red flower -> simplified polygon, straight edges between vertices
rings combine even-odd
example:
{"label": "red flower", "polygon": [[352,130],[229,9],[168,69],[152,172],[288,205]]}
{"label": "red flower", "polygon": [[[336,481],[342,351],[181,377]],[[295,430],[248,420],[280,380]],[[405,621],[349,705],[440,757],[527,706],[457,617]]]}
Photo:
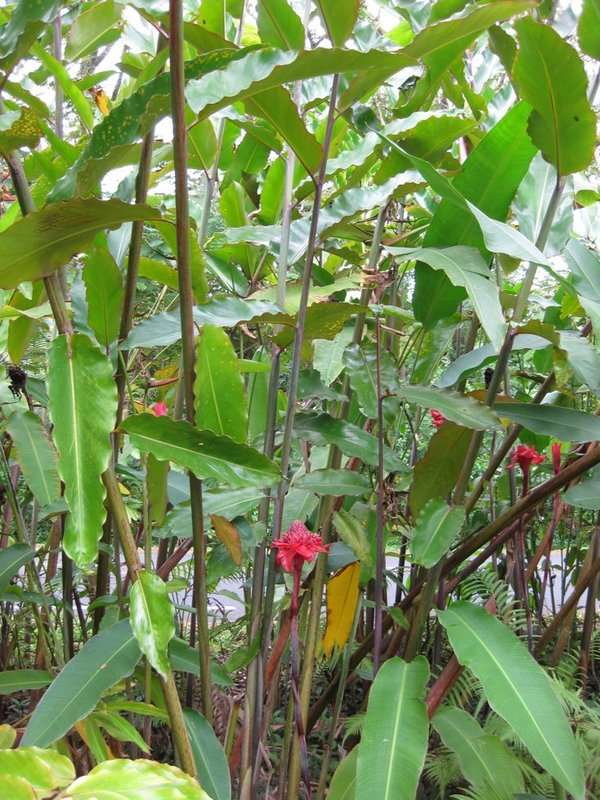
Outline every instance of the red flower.
{"label": "red flower", "polygon": [[545,456],[541,454],[533,447],[525,445],[519,445],[513,452],[508,468],[513,468],[518,465],[524,474],[528,474],[532,464],[537,464],[541,463],[545,460]]}
{"label": "red flower", "polygon": [[164,416],[168,415],[168,407],[166,403],[162,402],[156,402],[151,407],[153,412],[155,416]]}
{"label": "red flower", "polygon": [[559,442],[554,442],[551,447],[553,466],[555,474],[559,473],[561,469],[561,446]]}
{"label": "red flower", "polygon": [[436,409],[431,409],[430,412],[431,418],[434,426],[438,429],[443,425],[446,419],[440,411]]}
{"label": "red flower", "polygon": [[328,546],[324,545],[320,536],[309,531],[301,521],[294,521],[290,526],[287,532],[279,539],[272,542],[272,546],[277,549],[276,562],[283,570],[290,573],[299,572],[305,562],[313,561],[317,554],[328,551]]}

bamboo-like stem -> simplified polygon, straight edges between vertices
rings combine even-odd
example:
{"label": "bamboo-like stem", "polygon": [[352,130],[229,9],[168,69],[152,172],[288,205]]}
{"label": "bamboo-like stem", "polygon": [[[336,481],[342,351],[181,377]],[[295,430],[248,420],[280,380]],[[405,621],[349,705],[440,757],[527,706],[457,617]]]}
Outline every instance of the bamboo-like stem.
{"label": "bamboo-like stem", "polygon": [[381,370],[381,321],[378,316],[376,323],[376,389],[377,411],[377,432],[378,454],[377,479],[376,532],[375,604],[374,625],[373,674],[374,679],[380,666],[382,636],[382,632],[385,556],[384,527],[384,502],[385,490],[384,477],[385,473],[384,462],[384,433],[383,396]]}
{"label": "bamboo-like stem", "polygon": [[[171,99],[174,136],[173,141],[175,177],[177,261],[180,301],[185,411],[186,419],[193,424],[195,415],[194,408],[195,339],[193,312],[194,300],[193,296],[189,231],[190,227],[187,164],[188,145],[185,118],[184,50],[183,31],[183,10],[181,0],[170,0],[170,34],[169,43],[170,51]],[[201,481],[189,472],[194,550],[194,594],[195,598],[203,708],[205,717],[212,723],[212,686],[210,670],[210,656],[206,575],[206,541],[204,528]]]}

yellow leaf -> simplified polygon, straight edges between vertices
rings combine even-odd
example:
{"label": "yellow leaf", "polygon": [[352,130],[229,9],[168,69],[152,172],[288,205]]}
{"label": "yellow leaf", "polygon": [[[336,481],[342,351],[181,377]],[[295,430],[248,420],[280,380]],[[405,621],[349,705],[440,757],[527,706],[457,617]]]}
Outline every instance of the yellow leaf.
{"label": "yellow leaf", "polygon": [[91,92],[95,103],[100,112],[103,116],[107,116],[110,111],[110,103],[108,97],[104,91],[101,87],[94,87],[90,90]]}
{"label": "yellow leaf", "polygon": [[223,544],[226,548],[235,564],[240,566],[242,561],[242,551],[239,533],[233,524],[222,516],[212,514],[210,518],[217,537]]}
{"label": "yellow leaf", "polygon": [[348,640],[352,627],[356,610],[359,594],[360,562],[356,561],[348,565],[338,572],[328,581],[326,594],[327,608],[327,624],[322,644],[323,651],[326,657],[330,656],[335,648],[343,648]]}

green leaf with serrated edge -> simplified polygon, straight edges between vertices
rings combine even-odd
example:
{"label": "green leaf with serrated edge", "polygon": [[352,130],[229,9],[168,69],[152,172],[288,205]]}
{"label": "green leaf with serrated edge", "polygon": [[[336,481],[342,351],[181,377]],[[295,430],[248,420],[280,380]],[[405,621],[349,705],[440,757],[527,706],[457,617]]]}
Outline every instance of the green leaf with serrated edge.
{"label": "green leaf with serrated edge", "polygon": [[146,205],[128,204],[116,199],[106,201],[93,199],[71,201],[55,204],[29,214],[0,233],[0,250],[3,254],[3,263],[0,267],[0,288],[15,288],[25,281],[33,281],[49,275],[67,263],[71,257],[85,249],[99,231],[120,227],[125,222],[160,218],[160,212]]}
{"label": "green leaf with serrated edge", "polygon": [[101,477],[109,465],[111,454],[110,435],[114,425],[117,405],[117,395],[111,362],[85,334],[59,335],[51,345],[48,360],[48,381],[49,411],[54,425],[53,434],[59,456],[59,471],[65,484],[65,498],[69,509],[62,546],[78,566],[85,567],[95,559],[106,513],[104,505],[104,488]]}
{"label": "green leaf with serrated edge", "polygon": [[171,800],[212,800],[200,786],[196,780],[176,767],[144,759],[111,759],[98,765],[87,774],[75,781],[66,791],[65,800],[109,800]]}
{"label": "green leaf with serrated edge", "polygon": [[409,507],[414,518],[429,500],[436,497],[443,498],[447,497],[453,489],[462,469],[472,434],[471,430],[446,421],[436,432],[431,439],[424,455],[416,464],[413,471],[413,480],[409,495]]}
{"label": "green leaf with serrated edge", "polygon": [[21,543],[17,543],[0,550],[0,592],[4,591],[12,578],[22,566],[32,560],[35,554],[32,548],[25,544]]}
{"label": "green leaf with serrated edge", "polygon": [[452,647],[460,663],[472,671],[482,684],[486,699],[494,711],[506,720],[537,762],[578,800],[583,800],[585,795],[583,770],[575,739],[558,697],[547,675],[512,630],[482,608],[460,600],[438,614],[438,618],[446,630]]}
{"label": "green leaf with serrated edge", "polygon": [[[467,158],[453,184],[466,199],[476,203],[480,209],[494,219],[505,220],[513,198],[536,151],[527,133],[527,124],[531,108],[527,103],[520,102],[516,105],[487,133]],[[416,265],[413,304],[416,318],[428,328],[432,328],[438,320],[452,315],[466,294],[460,287],[453,288],[445,274],[422,263]],[[443,199],[436,209],[423,240],[424,247],[444,247],[462,245],[478,247],[484,257],[489,258],[479,226],[467,210],[458,209],[450,200]]]}
{"label": "green leaf with serrated edge", "polygon": [[473,398],[453,392],[432,387],[401,384],[397,390],[398,396],[412,403],[430,409],[437,409],[447,418],[458,425],[477,430],[499,429],[501,426],[496,414],[487,406]]}
{"label": "green leaf with serrated edge", "polygon": [[48,672],[44,670],[34,670],[22,669],[20,670],[8,670],[0,673],[0,694],[10,694],[15,692],[26,691],[43,688],[52,682],[53,676]]}
{"label": "green leaf with serrated edge", "polygon": [[212,800],[231,800],[231,779],[228,762],[223,748],[212,727],[199,712],[191,709],[184,709],[184,717],[191,744],[199,780],[204,789],[209,793]]}
{"label": "green leaf with serrated edge", "polygon": [[596,143],[596,119],[587,97],[587,77],[583,63],[576,51],[556,30],[529,17],[515,22],[519,43],[519,50],[513,67],[512,78],[520,96],[534,107],[529,120],[528,130],[533,142],[542,152],[545,159],[554,165],[561,176],[585,169],[592,160]]}
{"label": "green leaf with serrated edge", "polygon": [[121,308],[124,294],[123,279],[121,272],[108,250],[103,247],[96,247],[86,256],[83,274],[83,280],[85,285],[88,310],[88,323],[99,343],[105,347],[109,345],[118,338],[120,325]]}
{"label": "green leaf with serrated edge", "polygon": [[95,707],[102,694],[120,680],[132,673],[140,657],[140,650],[128,620],[122,620],[92,637],[64,667],[43,695],[28,723],[21,744],[25,746],[29,745],[48,746],[66,734],[74,724],[88,715]]}
{"label": "green leaf with serrated edge", "polygon": [[60,10],[62,4],[57,0],[39,0],[35,2],[28,0],[19,0],[13,10],[9,20],[0,30],[0,67],[6,69],[26,53],[31,45],[38,37],[46,25],[52,21]]}
{"label": "green leaf with serrated edge", "polygon": [[301,19],[291,7],[286,0],[259,0],[257,19],[258,31],[262,41],[269,45],[282,49],[293,50],[300,50],[304,49],[305,33]]}
{"label": "green leaf with serrated edge", "polygon": [[577,31],[580,48],[585,53],[595,59],[600,60],[600,0],[583,0],[583,5],[581,13],[579,17]]}
{"label": "green leaf with serrated edge", "polygon": [[363,724],[358,752],[356,779],[356,800],[369,800],[376,797],[380,800],[414,800],[427,749],[429,725],[424,697],[426,684],[429,676],[429,666],[424,656],[419,656],[409,663],[399,658],[392,658],[385,662],[379,671],[371,687],[366,716]]}
{"label": "green leaf with serrated edge", "polygon": [[572,409],[554,406],[546,404],[510,403],[497,402],[495,406],[496,411],[500,417],[505,417],[535,433],[550,436],[563,441],[582,442],[594,441],[600,439],[600,419],[595,415]]}
{"label": "green leaf with serrated edge", "polygon": [[323,495],[343,496],[362,495],[369,493],[372,487],[367,475],[352,470],[327,468],[312,471],[294,479],[293,486],[297,488]]}
{"label": "green leaf with serrated edge", "polygon": [[6,428],[13,441],[16,451],[16,457],[26,481],[40,505],[44,506],[54,502],[60,497],[60,481],[58,471],[56,454],[43,427],[41,420],[36,414],[30,411],[20,412],[16,411],[9,419]]}
{"label": "green leaf with serrated edge", "polygon": [[245,442],[247,437],[248,419],[248,410],[243,381],[237,356],[229,337],[222,328],[212,325],[206,325],[202,328],[196,344],[196,361],[194,391],[195,411],[195,418],[197,426],[231,438],[237,442]]}
{"label": "green leaf with serrated edge", "polygon": [[[332,444],[338,447],[346,455],[360,458],[363,462],[372,466],[377,466],[377,438],[357,426],[335,418],[325,413],[299,413],[295,415],[294,430],[297,436],[317,444]],[[387,471],[404,471],[404,465],[388,446],[384,446],[384,466]]]}
{"label": "green leaf with serrated edge", "polygon": [[190,470],[199,478],[212,478],[221,483],[235,487],[257,486],[264,487],[272,485],[279,480],[279,471],[276,464],[254,449],[238,443],[226,436],[220,436],[211,431],[196,429],[187,422],[174,420],[167,417],[156,417],[150,414],[140,414],[126,419],[120,427],[131,437],[131,442],[141,450],[152,453],[159,460],[168,460]]}
{"label": "green leaf with serrated edge", "polygon": [[165,679],[170,669],[168,653],[168,646],[175,633],[174,618],[174,609],[168,595],[166,584],[158,575],[141,569],[130,591],[130,623],[140,649],[150,663]]}
{"label": "green leaf with serrated edge", "polygon": [[452,507],[442,500],[437,498],[432,498],[421,510],[415,522],[415,528],[411,538],[411,549],[414,561],[424,567],[431,568],[445,555],[464,524],[466,514],[463,507]]}

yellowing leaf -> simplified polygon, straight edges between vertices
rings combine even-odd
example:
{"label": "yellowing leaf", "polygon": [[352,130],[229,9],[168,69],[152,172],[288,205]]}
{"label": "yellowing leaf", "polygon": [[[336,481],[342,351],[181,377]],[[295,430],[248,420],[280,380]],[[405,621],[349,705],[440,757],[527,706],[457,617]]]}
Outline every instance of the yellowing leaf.
{"label": "yellowing leaf", "polygon": [[210,518],[217,537],[226,548],[235,564],[239,566],[242,560],[242,551],[239,533],[233,524],[225,518],[214,513]]}
{"label": "yellowing leaf", "polygon": [[99,87],[95,87],[90,90],[93,96],[94,101],[102,116],[107,116],[110,111],[110,103],[108,97],[103,89]]}
{"label": "yellowing leaf", "polygon": [[360,562],[356,561],[346,566],[332,577],[327,584],[327,624],[322,644],[323,651],[326,657],[330,657],[335,647],[343,648],[349,638],[356,610],[359,594]]}

